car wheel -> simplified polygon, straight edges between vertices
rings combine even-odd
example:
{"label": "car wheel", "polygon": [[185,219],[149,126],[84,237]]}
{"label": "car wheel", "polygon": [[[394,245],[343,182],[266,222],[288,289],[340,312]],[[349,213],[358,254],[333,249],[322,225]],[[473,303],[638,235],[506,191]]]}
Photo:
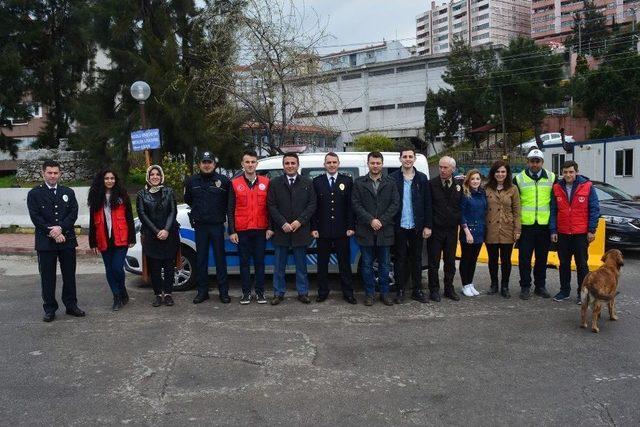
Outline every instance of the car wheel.
{"label": "car wheel", "polygon": [[196,254],[192,249],[183,245],[181,248],[182,262],[182,269],[176,269],[173,288],[176,291],[185,291],[193,289],[195,282],[194,267],[196,263]]}

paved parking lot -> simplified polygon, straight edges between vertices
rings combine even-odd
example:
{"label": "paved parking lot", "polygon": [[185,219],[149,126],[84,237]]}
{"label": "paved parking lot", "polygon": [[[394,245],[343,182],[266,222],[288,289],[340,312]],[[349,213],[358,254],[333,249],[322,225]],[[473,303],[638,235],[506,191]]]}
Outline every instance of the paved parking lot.
{"label": "paved parking lot", "polygon": [[[150,289],[137,287],[137,278],[130,276],[131,303],[117,314],[110,311],[108,289],[98,260],[82,258],[78,275],[79,303],[89,313],[85,319],[72,318],[59,311],[55,323],[42,323],[36,260],[28,256],[3,256],[0,262],[0,425],[119,424],[142,425],[236,425],[240,424],[289,425],[552,425],[638,425],[640,421],[638,398],[640,391],[640,256],[628,256],[622,275],[618,322],[602,321],[600,335],[578,328],[579,307],[572,303],[557,303],[535,297],[528,301],[483,295],[461,301],[386,307],[379,303],[370,308],[362,305],[350,306],[342,302],[337,291],[326,303],[304,306],[291,297],[279,306],[238,305],[239,283],[234,279],[231,305],[222,305],[215,299],[194,307],[191,292],[176,295],[175,307],[152,308]],[[478,288],[487,289],[488,273],[483,265],[477,275]],[[549,269],[550,291],[557,291],[557,271]]]}

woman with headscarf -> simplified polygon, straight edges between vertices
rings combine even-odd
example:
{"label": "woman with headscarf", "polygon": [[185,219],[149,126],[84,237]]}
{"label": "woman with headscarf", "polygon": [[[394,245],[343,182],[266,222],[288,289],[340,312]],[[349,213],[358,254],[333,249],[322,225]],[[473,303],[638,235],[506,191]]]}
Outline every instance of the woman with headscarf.
{"label": "woman with headscarf", "polygon": [[155,297],[152,304],[155,308],[161,305],[173,306],[174,302],[171,295],[173,286],[176,259],[179,242],[179,225],[176,218],[177,214],[177,206],[173,190],[169,187],[164,185],[164,174],[162,168],[158,165],[152,165],[147,169],[146,176],[147,185],[137,193],[137,211],[141,224],[141,238],[143,253],[147,260],[150,275]]}
{"label": "woman with headscarf", "polygon": [[105,168],[96,175],[89,190],[87,202],[90,210],[89,235],[89,245],[97,256],[99,252],[103,259],[108,283],[113,295],[112,311],[117,311],[127,304],[129,297],[125,285],[125,279],[124,264],[127,250],[135,244],[136,240],[132,209],[130,199],[118,176],[112,168]]}

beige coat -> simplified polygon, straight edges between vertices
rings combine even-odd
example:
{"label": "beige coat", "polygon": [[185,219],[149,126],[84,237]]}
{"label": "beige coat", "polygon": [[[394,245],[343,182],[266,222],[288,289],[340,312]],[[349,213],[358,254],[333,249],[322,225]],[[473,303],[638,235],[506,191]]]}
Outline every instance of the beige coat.
{"label": "beige coat", "polygon": [[515,235],[520,234],[521,230],[520,201],[518,189],[514,184],[509,189],[498,191],[486,187],[486,195],[488,203],[486,221],[487,232],[485,242],[490,244],[495,243],[507,244],[516,242]]}

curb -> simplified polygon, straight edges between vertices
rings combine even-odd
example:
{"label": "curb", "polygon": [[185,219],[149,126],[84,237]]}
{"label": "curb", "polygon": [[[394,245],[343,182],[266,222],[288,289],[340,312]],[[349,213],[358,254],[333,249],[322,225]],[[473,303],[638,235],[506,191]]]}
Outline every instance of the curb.
{"label": "curb", "polygon": [[[0,247],[0,255],[29,255],[36,256],[37,254],[36,250],[31,247],[8,247]],[[88,256],[96,257],[91,249],[84,249],[76,248],[76,253],[78,257],[90,257]]]}

